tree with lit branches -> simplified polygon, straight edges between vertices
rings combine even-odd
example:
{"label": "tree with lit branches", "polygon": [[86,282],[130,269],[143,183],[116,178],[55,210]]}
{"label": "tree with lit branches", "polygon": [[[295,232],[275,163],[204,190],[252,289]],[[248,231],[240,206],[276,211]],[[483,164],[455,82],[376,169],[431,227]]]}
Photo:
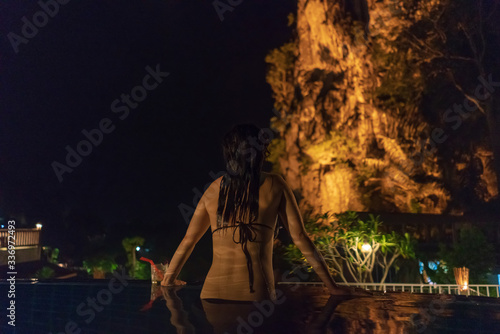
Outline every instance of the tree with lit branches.
{"label": "tree with lit branches", "polygon": [[[411,259],[415,258],[414,248],[415,242],[406,232],[403,236],[395,232],[385,233],[379,228],[382,224],[378,216],[370,215],[368,220],[364,221],[358,218],[357,214],[351,210],[343,213],[331,215],[327,213],[315,216],[305,222],[306,229],[311,239],[317,248],[322,254],[329,267],[331,274],[340,278],[347,283],[351,279],[357,283],[374,282],[373,271],[378,266],[382,271],[382,276],[379,283],[384,283],[392,267],[398,269],[398,259]],[[307,264],[306,260],[297,247],[292,244],[286,247],[285,255],[291,263]]]}

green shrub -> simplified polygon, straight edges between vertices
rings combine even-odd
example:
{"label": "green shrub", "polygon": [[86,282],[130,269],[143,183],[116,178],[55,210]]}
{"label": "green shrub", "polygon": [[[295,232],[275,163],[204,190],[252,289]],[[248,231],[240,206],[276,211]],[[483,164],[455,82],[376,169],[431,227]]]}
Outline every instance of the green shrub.
{"label": "green shrub", "polygon": [[487,242],[485,235],[480,229],[474,226],[469,226],[461,229],[459,239],[457,243],[450,248],[440,243],[440,250],[437,255],[439,262],[436,271],[429,268],[425,268],[431,280],[437,283],[450,284],[455,284],[453,268],[458,267],[467,267],[469,270],[469,284],[480,284],[487,283],[486,275],[491,272],[495,264],[495,251],[493,245]]}
{"label": "green shrub", "polygon": [[44,266],[36,272],[34,276],[37,278],[42,279],[49,279],[54,277],[55,275],[55,271],[51,268],[47,266]]}
{"label": "green shrub", "polygon": [[94,270],[101,270],[106,273],[111,273],[116,270],[118,266],[113,257],[109,255],[105,254],[100,254],[89,258],[83,261],[83,266],[86,270],[88,274],[93,274]]}

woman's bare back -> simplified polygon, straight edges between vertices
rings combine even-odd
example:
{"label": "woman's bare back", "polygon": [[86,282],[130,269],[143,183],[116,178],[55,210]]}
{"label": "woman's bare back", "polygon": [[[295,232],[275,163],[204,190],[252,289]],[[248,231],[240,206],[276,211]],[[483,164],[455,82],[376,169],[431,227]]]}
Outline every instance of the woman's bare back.
{"label": "woman's bare back", "polygon": [[[249,301],[275,298],[275,292],[272,260],[274,233],[276,225],[282,190],[275,174],[261,172],[261,185],[259,191],[259,212],[257,220],[250,226],[232,226],[217,229],[217,212],[220,184],[222,177],[214,181],[207,191],[206,195],[205,204],[209,217],[213,241],[213,261],[201,292],[201,299],[245,300]],[[247,255],[243,250],[246,244]],[[245,237],[252,240],[244,242]],[[249,222],[240,222],[247,225]],[[251,263],[246,262],[251,259]]]}
{"label": "woman's bare back", "polygon": [[[290,187],[282,177],[276,174],[268,173],[262,173],[261,184],[259,191],[259,215],[256,222],[252,223],[252,227],[231,227],[217,230],[217,210],[221,178],[215,180],[205,192],[197,206],[187,230],[186,234],[176,250],[162,282],[163,286],[181,285],[186,283],[177,280],[177,276],[197,243],[210,227],[213,232],[213,262],[201,293],[201,299],[219,299],[243,301],[252,301],[276,298],[274,284],[272,262],[273,238],[276,221],[278,216],[295,244],[332,294],[354,294],[348,289],[337,286],[330,274],[324,258],[317,250],[306,232],[295,197]],[[242,233],[247,235],[246,248],[239,243]],[[238,222],[244,224],[249,222]]]}

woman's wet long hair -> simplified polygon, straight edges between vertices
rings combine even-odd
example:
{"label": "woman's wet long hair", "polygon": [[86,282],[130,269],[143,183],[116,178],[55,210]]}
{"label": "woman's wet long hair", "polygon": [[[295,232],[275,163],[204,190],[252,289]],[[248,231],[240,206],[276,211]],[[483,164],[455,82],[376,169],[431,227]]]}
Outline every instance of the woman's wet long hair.
{"label": "woman's wet long hair", "polygon": [[271,139],[268,133],[253,124],[241,124],[235,126],[224,136],[222,145],[224,158],[226,165],[226,172],[221,181],[217,213],[217,227],[230,225],[234,225],[238,222],[252,223],[256,221],[258,217],[260,180],[261,170],[265,158],[269,155],[268,146]]}

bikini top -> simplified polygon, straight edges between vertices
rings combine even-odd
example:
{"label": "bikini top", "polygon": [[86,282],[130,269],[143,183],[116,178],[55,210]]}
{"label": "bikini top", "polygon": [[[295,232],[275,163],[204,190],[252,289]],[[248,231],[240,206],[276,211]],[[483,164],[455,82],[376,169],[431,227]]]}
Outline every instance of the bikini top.
{"label": "bikini top", "polygon": [[[254,229],[254,225],[264,226],[272,230],[272,227],[263,224],[253,223],[246,223],[239,221],[234,225],[226,225],[215,229],[212,234],[218,230],[226,228],[230,228],[234,227],[235,229],[233,232],[233,241],[237,244],[241,244],[242,248],[247,260],[247,266],[249,273],[249,278],[250,292],[255,292],[253,288],[253,282],[254,276],[252,263],[250,255],[247,248],[247,241],[255,241],[257,234]],[[239,241],[235,241],[235,236],[236,230],[239,230]]]}

